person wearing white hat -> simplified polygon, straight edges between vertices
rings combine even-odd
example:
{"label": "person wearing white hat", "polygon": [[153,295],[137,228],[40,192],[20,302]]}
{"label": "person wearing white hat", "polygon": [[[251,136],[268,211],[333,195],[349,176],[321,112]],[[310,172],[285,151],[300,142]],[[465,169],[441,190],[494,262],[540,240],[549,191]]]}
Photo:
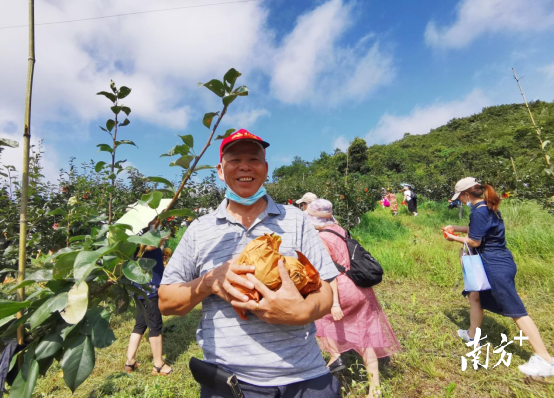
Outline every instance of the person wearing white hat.
{"label": "person wearing white hat", "polygon": [[[464,340],[468,342],[473,340],[476,328],[481,326],[484,309],[513,319],[519,328],[528,339],[535,353],[527,363],[519,366],[520,371],[527,375],[534,376],[554,376],[554,359],[550,356],[535,324],[528,314],[524,305],[515,288],[515,277],[517,270],[512,254],[506,246],[504,222],[498,209],[501,201],[499,196],[492,186],[486,184],[482,185],[474,177],[467,177],[457,182],[452,200],[458,199],[471,209],[469,226],[454,226],[450,225],[443,228],[446,239],[450,241],[455,241],[475,248],[481,256],[487,277],[491,286],[490,290],[475,292],[463,292],[464,295],[469,295],[470,309],[470,328],[466,330],[458,330],[458,335]],[[455,232],[466,233],[467,237],[454,235]]]}
{"label": "person wearing white hat", "polygon": [[301,199],[296,200],[296,204],[300,205],[300,209],[304,211],[310,203],[319,198],[312,192],[306,192]]}

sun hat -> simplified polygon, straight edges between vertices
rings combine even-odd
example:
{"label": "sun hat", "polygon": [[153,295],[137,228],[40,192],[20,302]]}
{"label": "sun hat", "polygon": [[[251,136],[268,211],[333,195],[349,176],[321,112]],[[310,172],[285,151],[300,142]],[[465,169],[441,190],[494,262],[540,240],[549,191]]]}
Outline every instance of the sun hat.
{"label": "sun hat", "polygon": [[307,218],[313,225],[316,229],[320,229],[331,225],[336,223],[336,220],[333,215],[333,206],[331,202],[325,199],[317,199],[309,203],[305,213]]}
{"label": "sun hat", "polygon": [[296,204],[299,204],[304,203],[308,204],[317,199],[319,198],[313,193],[309,192],[306,192],[301,199],[296,200]]}
{"label": "sun hat", "polygon": [[235,143],[241,140],[247,140],[255,142],[262,146],[265,154],[265,149],[271,145],[259,137],[251,133],[244,129],[240,129],[227,137],[223,140],[220,146],[220,163],[222,160],[223,154],[225,150]]}
{"label": "sun hat", "polygon": [[455,186],[455,192],[451,199],[453,201],[457,199],[462,192],[476,185],[480,185],[476,178],[472,177],[467,177],[458,181]]}

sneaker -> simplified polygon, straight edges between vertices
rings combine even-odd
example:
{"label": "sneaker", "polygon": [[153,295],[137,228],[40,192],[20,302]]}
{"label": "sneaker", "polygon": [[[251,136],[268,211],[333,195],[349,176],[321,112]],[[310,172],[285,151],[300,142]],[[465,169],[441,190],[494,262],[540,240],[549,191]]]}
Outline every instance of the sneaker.
{"label": "sneaker", "polygon": [[529,376],[541,376],[543,377],[554,376],[554,362],[549,363],[535,353],[526,364],[520,365],[518,367],[521,372]]}
{"label": "sneaker", "polygon": [[418,215],[417,211],[415,214],[414,212],[414,216],[418,216]]}
{"label": "sneaker", "polygon": [[463,330],[461,329],[457,331],[458,336],[464,340],[465,342],[469,342],[473,341],[473,339],[469,337],[468,330]]}

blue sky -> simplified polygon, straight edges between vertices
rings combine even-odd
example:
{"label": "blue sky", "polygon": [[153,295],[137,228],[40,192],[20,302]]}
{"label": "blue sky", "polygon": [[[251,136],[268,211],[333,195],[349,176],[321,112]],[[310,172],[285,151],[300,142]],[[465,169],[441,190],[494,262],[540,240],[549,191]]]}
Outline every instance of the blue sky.
{"label": "blue sky", "polygon": [[[36,62],[33,107],[33,136],[45,140],[45,175],[54,180],[59,168],[66,167],[69,156],[76,156],[77,162],[107,159],[107,153],[97,153],[96,145],[110,138],[96,127],[110,117],[108,101],[94,93],[108,89],[109,79],[134,90],[124,102],[133,109],[130,126],[121,130],[121,138],[133,140],[140,148],[122,147],[119,159],[124,158],[146,175],[160,175],[173,179],[179,172],[167,166],[170,160],[158,157],[180,141],[176,134],[193,134],[198,147],[207,137],[208,130],[201,123],[203,113],[221,109],[216,97],[195,83],[222,76],[231,66],[244,73],[239,82],[248,86],[252,94],[233,103],[221,127],[245,128],[272,143],[267,153],[270,169],[289,163],[296,155],[310,161],[323,151],[332,152],[336,147],[344,149],[355,136],[363,137],[370,143],[387,143],[401,138],[404,133],[423,134],[455,117],[463,117],[480,111],[485,106],[522,101],[510,67],[516,67],[529,100],[554,101],[554,0],[367,1],[320,1],[264,0],[198,7],[223,1],[173,0],[150,2],[146,0],[93,1],[39,0],[36,5],[36,23],[51,22],[177,7],[191,8],[115,18],[36,27]],[[0,136],[21,140],[27,56],[27,29],[0,29]],[[26,1],[0,0],[0,28],[27,23]],[[1,163],[20,165],[20,149],[7,149],[2,156]],[[217,144],[209,148],[203,164],[217,164]]]}

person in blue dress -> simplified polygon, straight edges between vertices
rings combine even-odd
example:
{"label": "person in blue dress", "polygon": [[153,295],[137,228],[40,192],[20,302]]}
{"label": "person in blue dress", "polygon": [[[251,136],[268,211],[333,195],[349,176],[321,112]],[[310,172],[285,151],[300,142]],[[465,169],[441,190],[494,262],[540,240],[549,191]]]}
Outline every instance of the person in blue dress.
{"label": "person in blue dress", "polygon": [[[158,305],[158,291],[164,272],[163,252],[159,246],[147,246],[141,258],[147,258],[155,260],[156,264],[152,270],[152,278],[148,286],[152,289],[146,298],[139,296],[136,306],[142,305],[146,311],[135,308],[135,325],[131,334],[127,354],[127,361],[125,365],[125,371],[129,373],[137,369],[139,364],[136,360],[136,355],[143,336],[147,328],[149,329],[149,341],[153,357],[153,367],[152,374],[166,376],[172,373],[173,369],[164,362],[162,355],[163,348],[162,343],[162,332],[163,324],[162,315]],[[140,236],[154,227],[155,218],[148,226],[139,232]],[[160,243],[162,246],[163,240]]]}
{"label": "person in blue dress", "polygon": [[[470,308],[470,326],[468,330],[458,330],[458,335],[464,340],[470,342],[474,337],[476,328],[481,326],[484,309],[513,319],[523,334],[529,338],[529,342],[535,353],[526,364],[519,366],[520,371],[527,375],[534,376],[554,376],[554,360],[549,354],[537,328],[516,291],[515,282],[515,277],[517,270],[512,254],[506,246],[504,223],[501,214],[498,210],[501,200],[492,186],[486,184],[482,185],[473,177],[467,177],[457,182],[454,195],[451,200],[458,199],[471,209],[469,226],[447,226],[443,228],[444,233],[447,240],[466,244],[471,248],[475,248],[481,257],[491,289],[478,292],[463,292],[469,296]],[[468,237],[456,236],[455,232],[465,233]]]}

